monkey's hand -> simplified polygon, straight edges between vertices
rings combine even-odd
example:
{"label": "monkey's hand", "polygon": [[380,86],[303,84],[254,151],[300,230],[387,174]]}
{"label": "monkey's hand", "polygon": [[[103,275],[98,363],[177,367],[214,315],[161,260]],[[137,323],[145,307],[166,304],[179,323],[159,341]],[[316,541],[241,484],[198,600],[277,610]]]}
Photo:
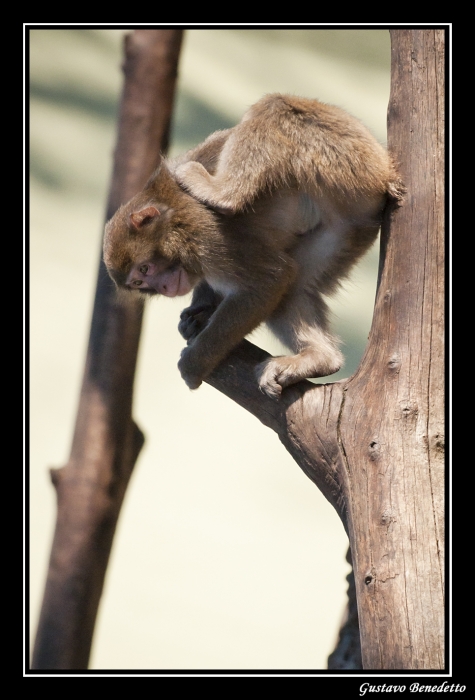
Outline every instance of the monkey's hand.
{"label": "monkey's hand", "polygon": [[193,390],[198,388],[201,384],[203,380],[212,370],[214,366],[205,367],[204,364],[193,350],[192,345],[183,349],[178,365],[179,370],[183,379],[188,387]]}
{"label": "monkey's hand", "polygon": [[210,319],[216,308],[216,304],[210,303],[203,303],[201,304],[193,304],[189,307],[183,310],[181,314],[178,329],[183,338],[190,344],[208,324]]}

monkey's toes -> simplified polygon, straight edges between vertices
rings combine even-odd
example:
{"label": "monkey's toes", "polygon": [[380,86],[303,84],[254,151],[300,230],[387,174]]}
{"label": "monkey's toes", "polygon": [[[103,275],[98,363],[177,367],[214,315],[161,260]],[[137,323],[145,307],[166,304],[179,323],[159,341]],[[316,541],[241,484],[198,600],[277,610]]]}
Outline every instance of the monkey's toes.
{"label": "monkey's toes", "polygon": [[256,374],[258,381],[259,389],[269,397],[275,400],[280,398],[283,386],[278,382],[279,375],[275,370],[275,366],[272,360],[267,360],[256,367]]}
{"label": "monkey's toes", "polygon": [[279,400],[282,392],[282,386],[275,382],[271,383],[259,383],[259,387],[260,391],[268,396],[274,400]]}

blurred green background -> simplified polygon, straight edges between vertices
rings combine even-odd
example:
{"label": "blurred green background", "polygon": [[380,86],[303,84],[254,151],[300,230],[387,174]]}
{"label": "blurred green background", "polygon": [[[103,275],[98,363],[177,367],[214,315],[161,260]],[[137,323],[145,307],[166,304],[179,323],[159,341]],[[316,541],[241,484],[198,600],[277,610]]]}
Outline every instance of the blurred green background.
{"label": "blurred green background", "polygon": [[[286,452],[274,434],[246,412],[206,385],[191,393],[180,379],[176,365],[183,342],[177,331],[178,316],[186,300],[154,300],[146,310],[136,382],[134,416],[147,438],[129,487],[118,526],[97,623],[90,668],[97,669],[323,669],[333,649],[345,603],[347,539],[337,515]],[[31,338],[31,520],[31,638],[33,643],[42,597],[55,518],[55,497],[47,469],[63,465],[68,460],[87,342],[115,138],[118,101],[121,89],[122,30],[71,29],[30,30],[31,276],[30,280]],[[187,29],[181,55],[171,155],[194,145],[214,130],[234,125],[248,107],[267,92],[289,92],[338,104],[363,120],[381,142],[385,143],[390,61],[389,32],[382,30]],[[332,303],[335,330],[343,338],[346,366],[335,378],[353,374],[362,354],[370,327],[375,292],[378,250],[375,245]],[[279,346],[260,329],[250,339],[274,353]]]}

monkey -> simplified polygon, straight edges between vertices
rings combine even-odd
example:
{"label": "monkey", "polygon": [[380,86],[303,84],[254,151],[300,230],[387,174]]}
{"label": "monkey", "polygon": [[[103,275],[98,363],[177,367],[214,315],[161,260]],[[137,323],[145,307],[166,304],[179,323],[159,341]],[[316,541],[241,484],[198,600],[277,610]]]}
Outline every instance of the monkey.
{"label": "monkey", "polygon": [[267,395],[278,400],[283,389],[303,379],[329,376],[339,370],[343,362],[338,340],[330,330],[326,297],[332,294],[377,237],[386,203],[399,201],[403,188],[391,156],[360,121],[340,108],[317,100],[282,94],[268,94],[250,107],[236,126],[213,133],[204,142],[183,155],[162,162],[141,191],[119,209],[106,225],[103,250],[105,266],[118,289],[137,293],[142,298],[158,295],[173,297],[193,293],[190,306],[180,314],[179,331],[187,342],[177,365],[189,389],[196,389],[241,340],[264,322],[293,354],[269,358],[256,367],[257,386]]}

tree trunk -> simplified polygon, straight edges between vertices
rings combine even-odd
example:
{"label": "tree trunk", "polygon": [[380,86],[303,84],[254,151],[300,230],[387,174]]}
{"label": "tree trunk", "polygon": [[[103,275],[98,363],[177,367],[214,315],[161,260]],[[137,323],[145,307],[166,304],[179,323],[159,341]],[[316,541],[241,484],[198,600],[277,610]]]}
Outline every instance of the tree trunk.
{"label": "tree trunk", "polygon": [[443,242],[444,48],[442,31],[394,30],[392,34],[392,83],[388,117],[389,150],[396,155],[408,195],[393,221],[383,226],[382,245],[384,257],[368,348],[357,372],[347,384],[341,413],[339,437],[346,465],[345,494],[349,512],[350,534],[358,602],[364,669],[440,669],[444,666],[443,459],[443,301],[444,247]]}
{"label": "tree trunk", "polygon": [[[58,513],[44,596],[32,661],[32,669],[87,669],[96,616],[116,525],[126,488],[144,438],[132,419],[132,393],[143,306],[140,302],[117,305],[115,289],[101,261],[99,271],[86,364],[70,458],[67,466],[52,471],[52,479],[57,492]],[[125,79],[113,176],[107,211],[107,218],[142,187],[160,161],[160,153],[168,146],[168,136],[182,30],[138,30],[126,37]]]}

